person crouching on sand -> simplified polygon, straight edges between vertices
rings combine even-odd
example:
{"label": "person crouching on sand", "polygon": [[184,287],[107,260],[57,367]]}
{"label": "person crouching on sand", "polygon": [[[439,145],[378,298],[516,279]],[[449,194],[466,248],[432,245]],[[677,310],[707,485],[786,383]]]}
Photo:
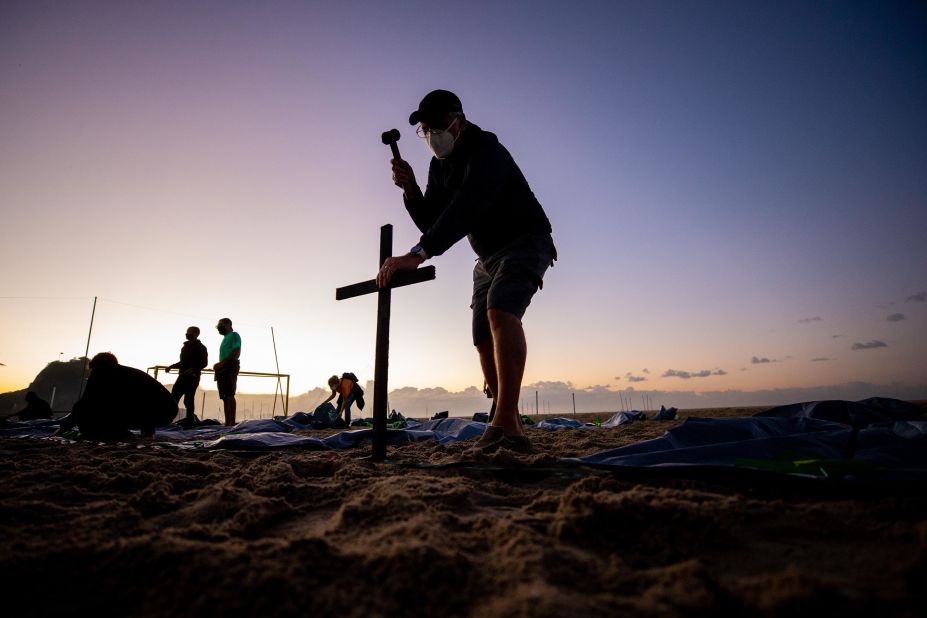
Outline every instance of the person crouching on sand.
{"label": "person crouching on sand", "polygon": [[91,371],[81,399],[75,404],[72,413],[62,419],[59,433],[63,433],[77,426],[82,437],[93,440],[105,440],[122,439],[128,437],[130,428],[141,430],[143,436],[152,436],[156,427],[169,425],[177,415],[178,406],[171,394],[162,384],[142,370],[118,364],[116,356],[107,351],[94,356],[89,365]]}
{"label": "person crouching on sand", "polygon": [[332,389],[332,393],[323,403],[323,405],[338,396],[337,405],[338,418],[344,413],[344,420],[349,427],[351,423],[351,407],[356,401],[360,410],[364,409],[364,390],[359,386],[357,376],[350,372],[345,372],[340,379],[337,375],[331,376],[328,381],[328,386]]}

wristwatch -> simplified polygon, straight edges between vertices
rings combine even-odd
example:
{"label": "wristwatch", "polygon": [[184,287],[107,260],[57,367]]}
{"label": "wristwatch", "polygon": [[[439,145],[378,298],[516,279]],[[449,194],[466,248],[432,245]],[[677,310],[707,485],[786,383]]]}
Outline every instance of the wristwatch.
{"label": "wristwatch", "polygon": [[416,256],[421,257],[423,261],[426,260],[430,257],[421,245],[419,243],[410,249],[409,253]]}

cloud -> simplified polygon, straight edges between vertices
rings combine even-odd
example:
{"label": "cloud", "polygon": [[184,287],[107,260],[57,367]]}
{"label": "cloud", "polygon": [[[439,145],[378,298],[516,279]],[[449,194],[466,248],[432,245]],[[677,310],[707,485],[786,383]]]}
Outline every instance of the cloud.
{"label": "cloud", "polygon": [[812,362],[823,362],[827,361],[836,360],[826,357],[818,357],[812,359]]}
{"label": "cloud", "polygon": [[842,338],[842,335],[836,334],[831,336],[834,339],[838,338]]}
{"label": "cloud", "polygon": [[703,370],[696,372],[692,372],[672,369],[668,369],[661,377],[678,377],[684,379],[707,377],[711,375],[711,370]]}
{"label": "cloud", "polygon": [[628,378],[629,382],[636,383],[640,382],[647,381],[647,377],[629,375]]}
{"label": "cloud", "polygon": [[[682,390],[635,389],[627,385],[620,389],[604,389],[597,387],[591,392],[569,382],[541,381],[524,385],[520,393],[523,403],[533,406],[537,389],[541,404],[556,414],[571,414],[575,395],[576,412],[612,412],[616,410],[619,392],[638,398],[642,393],[648,396],[658,408],[660,404],[686,409],[744,406],[768,406],[823,399],[858,401],[878,394],[904,400],[916,400],[927,399],[927,381],[909,384],[896,383],[878,384],[859,382],[802,387],[795,387],[750,391],[729,389],[700,391]],[[444,389],[421,389],[406,387],[389,391],[389,406],[413,418],[429,417],[440,410],[448,410],[452,416],[470,417],[476,411],[488,411],[491,404],[479,387],[472,386],[460,391],[448,391]],[[291,410],[311,411],[331,393],[330,389],[316,388],[301,395],[289,397]],[[263,395],[267,411],[273,400],[273,394]],[[366,389],[372,398],[374,383],[368,380]],[[712,383],[696,381],[693,386]],[[680,387],[691,382],[676,382]]]}
{"label": "cloud", "polygon": [[799,318],[798,323],[803,324],[807,324],[809,323],[823,321],[823,320],[824,319],[819,316],[815,316],[813,317],[800,319]]}
{"label": "cloud", "polygon": [[713,375],[717,375],[721,376],[726,375],[729,373],[722,369],[717,369],[711,374]]}
{"label": "cloud", "polygon": [[910,296],[906,300],[906,302],[927,302],[927,291],[922,291]]}
{"label": "cloud", "polygon": [[770,358],[753,356],[751,360],[752,365],[753,364],[762,364],[775,362],[775,361],[768,359]]}
{"label": "cloud", "polygon": [[898,313],[894,313],[887,316],[887,321],[892,322],[896,322],[904,320],[905,318],[904,314]]}
{"label": "cloud", "polygon": [[[610,385],[606,384],[607,385],[595,385],[583,388],[581,390],[586,393],[594,393],[611,392]],[[529,384],[527,388],[531,389]],[[533,390],[541,390],[539,389],[532,389]]]}
{"label": "cloud", "polygon": [[873,340],[868,342],[864,343],[857,342],[852,345],[851,350],[855,351],[857,350],[878,349],[876,348],[889,347],[885,342],[877,340]]}
{"label": "cloud", "polygon": [[646,374],[650,374],[650,370],[646,368],[644,368],[643,367],[642,372]]}
{"label": "cloud", "polygon": [[613,379],[617,381],[620,381],[622,378],[619,376],[615,376]]}

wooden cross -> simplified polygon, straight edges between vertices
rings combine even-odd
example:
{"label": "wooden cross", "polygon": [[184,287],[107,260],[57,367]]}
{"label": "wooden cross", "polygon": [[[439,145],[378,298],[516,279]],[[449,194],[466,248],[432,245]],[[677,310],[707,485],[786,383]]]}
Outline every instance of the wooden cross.
{"label": "wooden cross", "polygon": [[[389,328],[391,300],[391,289],[435,279],[435,266],[427,266],[416,270],[396,273],[387,287],[378,288],[374,279],[350,285],[336,289],[336,301],[377,292],[378,302],[375,358],[374,395],[373,403],[374,409],[373,450],[372,460],[383,461],[386,457],[386,431],[388,380]],[[386,224],[381,227],[379,266],[392,256],[392,225]]]}

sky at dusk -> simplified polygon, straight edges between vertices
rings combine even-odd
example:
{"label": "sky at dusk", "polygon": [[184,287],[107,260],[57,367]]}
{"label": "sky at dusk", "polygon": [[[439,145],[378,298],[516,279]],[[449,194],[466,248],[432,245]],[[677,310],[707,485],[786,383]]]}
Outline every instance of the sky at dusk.
{"label": "sky at dusk", "polygon": [[[768,404],[763,393],[869,383],[875,395],[927,398],[927,9],[923,2],[82,2],[0,2],[0,296],[0,390],[23,388],[50,361],[83,355],[94,296],[99,297],[89,352],[114,351],[123,363],[142,368],[175,362],[187,325],[200,325],[213,363],[219,354],[215,320],[228,315],[243,338],[242,370],[275,371],[273,327],[281,372],[292,374],[292,394],[323,386],[329,374],[352,371],[365,381],[373,378],[376,297],[334,301],[335,288],[375,276],[380,225],[393,223],[396,255],[406,252],[420,237],[390,179],[389,152],[379,135],[394,126],[403,133],[398,147],[424,185],[430,155],[406,120],[426,91],[443,87],[460,95],[468,119],[497,135],[514,157],[551,220],[560,257],[523,320],[530,348],[525,384],[567,384],[580,390],[738,393],[740,403]],[[471,249],[465,240],[435,260],[437,280],[393,291],[390,387],[460,391],[483,383],[470,338]],[[273,389],[273,383],[246,382],[245,390]]]}

